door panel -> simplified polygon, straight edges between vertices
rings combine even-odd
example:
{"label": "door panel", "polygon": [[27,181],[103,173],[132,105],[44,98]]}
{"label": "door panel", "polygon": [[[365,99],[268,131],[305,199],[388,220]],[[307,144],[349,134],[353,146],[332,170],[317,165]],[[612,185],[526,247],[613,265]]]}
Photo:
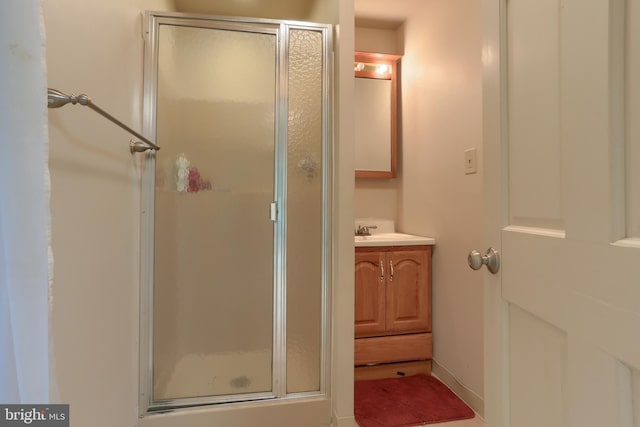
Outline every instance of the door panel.
{"label": "door panel", "polygon": [[[173,25],[160,25],[159,38],[157,100],[157,142],[163,146],[157,155],[155,220],[154,271],[153,399],[159,400],[266,392],[272,389],[274,254],[274,224],[265,213],[274,198],[276,39],[275,35]],[[237,79],[239,69],[246,73]]]}
{"label": "door panel", "polygon": [[590,340],[576,337],[570,340],[569,347],[569,358],[571,362],[568,368],[568,374],[570,389],[568,390],[571,425],[592,427],[608,425],[617,426],[633,426],[633,414],[631,384],[631,372],[626,366],[606,351],[594,349]]}
{"label": "door panel", "polygon": [[509,178],[509,223],[514,225],[563,229],[560,156],[561,148],[560,140],[559,55],[559,0],[544,0],[533,2],[526,0],[510,0],[508,9],[509,29],[507,39],[509,127],[508,152],[510,169]]}
{"label": "door panel", "polygon": [[583,1],[573,0],[565,2],[562,17],[562,86],[560,96],[562,100],[563,178],[562,182],[567,235],[573,239],[608,243],[624,237],[624,131],[624,77],[622,73],[625,53],[624,39],[618,32],[625,29],[623,0],[600,1],[596,0]]}
{"label": "door panel", "polygon": [[385,275],[384,277],[385,256],[385,252],[360,252],[356,251],[355,256],[355,336],[357,337],[384,334],[385,330]]}
{"label": "door panel", "polygon": [[565,425],[564,398],[564,390],[566,386],[567,335],[563,331],[519,308],[512,304],[509,309],[510,329],[509,333],[510,371],[510,381],[509,386],[513,402],[511,413],[512,426],[525,427],[561,427]]}
{"label": "door panel", "polygon": [[632,395],[633,415],[634,422],[632,425],[635,427],[640,427],[640,371],[631,369],[630,371],[631,379],[631,391]]}
{"label": "door panel", "polygon": [[389,274],[387,280],[387,329],[388,333],[430,331],[431,308],[429,302],[430,270],[428,250],[402,250],[388,252]]}
{"label": "door panel", "polygon": [[323,193],[324,184],[323,165],[323,59],[323,35],[321,31],[293,29],[289,37],[289,65],[288,69],[289,111],[287,145],[287,307],[287,393],[320,390],[321,366],[323,279],[324,224]]}
{"label": "door panel", "polygon": [[630,1],[627,5],[627,30],[626,34],[625,79],[626,88],[625,93],[625,132],[626,171],[627,229],[627,237],[640,238],[640,185],[636,183],[640,182],[640,120],[636,120],[640,115],[640,26],[636,23],[640,21],[640,3]]}
{"label": "door panel", "polygon": [[485,341],[486,421],[488,426],[631,426],[638,423],[638,382],[636,373],[640,367],[640,285],[640,245],[634,233],[637,227],[637,190],[640,186],[640,175],[636,171],[638,141],[636,132],[638,92],[637,51],[640,28],[637,2],[618,0],[485,0],[484,77],[484,155],[487,246],[496,246],[502,255],[501,271],[495,276],[485,271]]}

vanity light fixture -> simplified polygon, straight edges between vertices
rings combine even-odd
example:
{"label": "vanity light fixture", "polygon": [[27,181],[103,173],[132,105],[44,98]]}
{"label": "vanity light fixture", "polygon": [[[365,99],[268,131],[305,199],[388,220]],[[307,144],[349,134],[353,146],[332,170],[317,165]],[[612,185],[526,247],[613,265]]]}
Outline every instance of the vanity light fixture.
{"label": "vanity light fixture", "polygon": [[372,57],[367,61],[358,61],[354,62],[354,72],[360,77],[390,80],[393,72],[393,68],[389,61],[382,58]]}

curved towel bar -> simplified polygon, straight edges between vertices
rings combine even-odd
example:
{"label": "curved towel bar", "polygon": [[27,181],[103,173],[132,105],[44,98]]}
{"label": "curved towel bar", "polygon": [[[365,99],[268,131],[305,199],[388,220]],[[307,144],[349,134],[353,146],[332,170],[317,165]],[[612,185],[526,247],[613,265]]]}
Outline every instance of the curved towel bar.
{"label": "curved towel bar", "polygon": [[91,99],[87,95],[83,94],[77,96],[71,95],[67,95],[57,90],[49,88],[48,91],[48,108],[59,108],[69,103],[87,106],[109,120],[132,134],[143,141],[130,141],[130,149],[131,153],[138,152],[143,152],[149,150],[153,150],[157,151],[161,148],[114,117],[93,103]]}

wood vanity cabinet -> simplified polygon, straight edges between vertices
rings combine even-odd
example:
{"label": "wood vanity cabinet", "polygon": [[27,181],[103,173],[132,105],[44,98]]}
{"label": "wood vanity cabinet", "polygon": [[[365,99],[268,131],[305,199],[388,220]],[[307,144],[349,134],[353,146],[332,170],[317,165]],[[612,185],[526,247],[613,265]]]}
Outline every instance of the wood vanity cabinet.
{"label": "wood vanity cabinet", "polygon": [[419,373],[430,373],[432,350],[431,321],[431,246],[395,246],[393,247],[356,247],[355,259],[355,353],[356,379],[396,376],[400,371],[405,374]]}

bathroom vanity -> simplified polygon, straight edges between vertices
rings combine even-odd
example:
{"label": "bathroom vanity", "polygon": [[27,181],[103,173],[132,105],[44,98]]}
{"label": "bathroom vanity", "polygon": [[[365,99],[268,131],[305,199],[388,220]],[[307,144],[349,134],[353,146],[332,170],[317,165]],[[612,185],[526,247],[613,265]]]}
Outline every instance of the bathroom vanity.
{"label": "bathroom vanity", "polygon": [[368,236],[355,236],[355,380],[391,377],[421,373],[430,374],[432,350],[431,305],[431,256],[435,239],[398,233],[381,233]]}

